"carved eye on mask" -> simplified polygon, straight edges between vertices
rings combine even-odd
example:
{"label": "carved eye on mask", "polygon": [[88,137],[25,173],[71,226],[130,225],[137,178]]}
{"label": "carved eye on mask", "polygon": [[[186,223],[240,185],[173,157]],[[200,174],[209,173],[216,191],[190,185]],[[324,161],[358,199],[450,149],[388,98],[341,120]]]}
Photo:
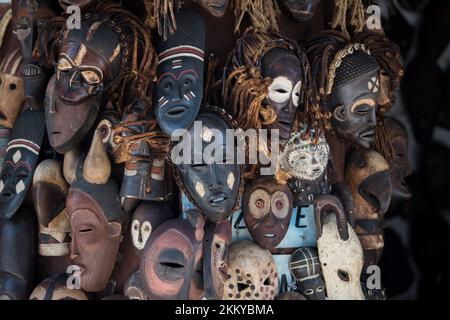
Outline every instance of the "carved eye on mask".
{"label": "carved eye on mask", "polygon": [[249,204],[250,213],[257,219],[261,219],[262,218],[268,214],[270,210],[270,196],[266,191],[259,189],[254,192],[250,197]]}
{"label": "carved eye on mask", "polygon": [[68,60],[64,58],[62,58],[58,61],[57,68],[58,70],[63,71],[67,71],[73,68],[72,67],[72,66]]}
{"label": "carved eye on mask", "polygon": [[81,72],[83,78],[87,83],[91,85],[95,85],[100,84],[102,80],[100,76],[94,71],[90,70],[86,70]]}
{"label": "carved eye on mask", "polygon": [[132,224],[132,228],[131,228],[133,243],[135,247],[139,250],[143,250],[146,244],[146,243],[152,232],[152,227],[149,221],[145,221],[142,226],[138,220],[134,220]]}
{"label": "carved eye on mask", "polygon": [[298,107],[300,103],[300,92],[302,87],[302,83],[300,80],[295,86],[292,92],[292,100],[295,107]]}
{"label": "carved eye on mask", "polygon": [[280,77],[275,78],[269,88],[269,99],[276,103],[283,103],[287,101],[291,98],[291,95],[293,87],[292,83],[288,78],[283,76],[278,76]]}
{"label": "carved eye on mask", "polygon": [[272,206],[272,210],[274,214],[277,218],[282,219],[286,218],[289,213],[289,201],[288,196],[284,193],[280,191],[278,191],[273,194],[271,202]]}

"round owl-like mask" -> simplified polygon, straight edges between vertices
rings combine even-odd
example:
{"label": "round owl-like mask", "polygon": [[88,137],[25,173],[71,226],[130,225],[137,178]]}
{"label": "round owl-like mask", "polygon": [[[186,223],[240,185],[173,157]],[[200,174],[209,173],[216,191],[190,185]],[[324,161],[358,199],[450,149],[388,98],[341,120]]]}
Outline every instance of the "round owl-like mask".
{"label": "round owl-like mask", "polygon": [[153,231],[157,228],[163,223],[173,218],[174,218],[173,214],[171,210],[168,205],[164,204],[156,203],[143,203],[136,209],[133,215],[131,225],[131,232],[133,244],[135,248],[138,255],[140,255]]}
{"label": "round owl-like mask", "polygon": [[329,157],[329,147],[324,137],[320,136],[317,144],[314,143],[311,136],[304,140],[300,131],[291,135],[291,139],[287,142],[283,151],[280,157],[280,166],[282,170],[287,172],[291,175],[301,180],[314,181],[320,178],[324,172],[327,166]]}

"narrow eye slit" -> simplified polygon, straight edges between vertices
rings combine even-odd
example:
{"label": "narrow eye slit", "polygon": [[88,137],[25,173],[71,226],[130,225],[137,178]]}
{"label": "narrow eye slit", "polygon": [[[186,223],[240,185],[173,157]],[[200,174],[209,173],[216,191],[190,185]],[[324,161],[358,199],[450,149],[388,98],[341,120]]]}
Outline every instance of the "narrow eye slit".
{"label": "narrow eye slit", "polygon": [[244,290],[245,290],[250,287],[250,285],[245,283],[238,283],[237,286],[238,291],[240,292]]}
{"label": "narrow eye slit", "polygon": [[184,268],[184,266],[180,264],[176,263],[166,262],[162,262],[161,265],[165,267],[170,268],[179,269]]}
{"label": "narrow eye slit", "polygon": [[275,91],[281,94],[284,94],[289,93],[287,91],[281,88],[277,89]]}
{"label": "narrow eye slit", "polygon": [[198,169],[203,168],[204,168],[208,165],[204,164],[194,164],[190,167],[195,168],[200,168]]}
{"label": "narrow eye slit", "polygon": [[272,285],[271,284],[271,279],[268,277],[267,277],[264,282],[263,284],[266,286]]}
{"label": "narrow eye slit", "polygon": [[338,275],[341,280],[345,282],[349,282],[350,280],[349,274],[345,271],[341,270],[338,270]]}
{"label": "narrow eye slit", "polygon": [[87,233],[93,231],[93,229],[91,228],[86,228],[79,231],[81,233]]}

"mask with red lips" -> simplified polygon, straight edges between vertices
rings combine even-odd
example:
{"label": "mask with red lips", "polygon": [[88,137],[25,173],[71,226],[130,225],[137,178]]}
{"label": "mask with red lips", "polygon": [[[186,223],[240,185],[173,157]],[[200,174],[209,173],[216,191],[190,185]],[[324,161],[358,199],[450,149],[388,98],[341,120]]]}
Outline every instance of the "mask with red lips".
{"label": "mask with red lips", "polygon": [[271,250],[275,248],[283,239],[287,232],[291,220],[293,208],[293,198],[290,190],[287,185],[280,185],[271,177],[265,177],[254,181],[246,187],[243,196],[243,213],[246,224],[249,231],[256,243],[263,248]]}

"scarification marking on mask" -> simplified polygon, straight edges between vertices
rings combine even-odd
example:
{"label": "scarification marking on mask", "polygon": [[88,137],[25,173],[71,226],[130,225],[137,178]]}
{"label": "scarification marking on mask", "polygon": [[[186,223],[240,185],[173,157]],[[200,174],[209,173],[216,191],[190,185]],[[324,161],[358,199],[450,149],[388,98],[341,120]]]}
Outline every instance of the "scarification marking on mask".
{"label": "scarification marking on mask", "polygon": [[202,131],[202,140],[209,143],[210,142],[212,141],[213,134],[211,130],[211,129],[206,126],[203,126]]}
{"label": "scarification marking on mask", "polygon": [[111,63],[119,56],[121,49],[121,47],[119,43],[116,48],[114,50],[112,55],[109,59],[110,64]]}
{"label": "scarification marking on mask", "polygon": [[206,192],[205,193],[205,188],[204,186],[201,182],[197,181],[195,188],[197,193],[199,194],[202,199],[204,197]]}
{"label": "scarification marking on mask", "polygon": [[196,96],[193,91],[190,91],[190,93],[194,99]]}
{"label": "scarification marking on mask", "polygon": [[75,66],[80,66],[82,64],[83,60],[87,53],[87,49],[85,45],[81,43],[80,48],[74,61]]}
{"label": "scarification marking on mask", "polygon": [[169,101],[167,98],[163,97],[162,97],[160,101],[160,107],[163,107],[170,102]]}
{"label": "scarification marking on mask", "polygon": [[233,187],[235,182],[235,177],[233,173],[231,172],[230,172],[227,179],[227,184],[230,190],[232,190]]}
{"label": "scarification marking on mask", "polygon": [[93,38],[95,33],[98,29],[102,23],[101,21],[97,21],[99,22],[94,22],[89,29],[88,33],[87,34],[86,41],[90,42]]}
{"label": "scarification marking on mask", "polygon": [[183,67],[182,60],[176,59],[178,60],[173,60],[172,63],[172,68],[173,70],[182,68]]}
{"label": "scarification marking on mask", "polygon": [[26,187],[25,186],[24,182],[21,179],[16,185],[16,193],[19,194],[23,191],[24,191]]}
{"label": "scarification marking on mask", "polygon": [[20,151],[19,150],[13,155],[13,159],[14,163],[16,163],[20,161],[22,156]]}
{"label": "scarification marking on mask", "polygon": [[370,81],[368,83],[368,88],[371,92],[376,93],[380,90],[379,89],[380,83],[378,78],[376,77],[372,77]]}
{"label": "scarification marking on mask", "polygon": [[190,101],[190,99],[185,93],[184,98],[188,101]]}

